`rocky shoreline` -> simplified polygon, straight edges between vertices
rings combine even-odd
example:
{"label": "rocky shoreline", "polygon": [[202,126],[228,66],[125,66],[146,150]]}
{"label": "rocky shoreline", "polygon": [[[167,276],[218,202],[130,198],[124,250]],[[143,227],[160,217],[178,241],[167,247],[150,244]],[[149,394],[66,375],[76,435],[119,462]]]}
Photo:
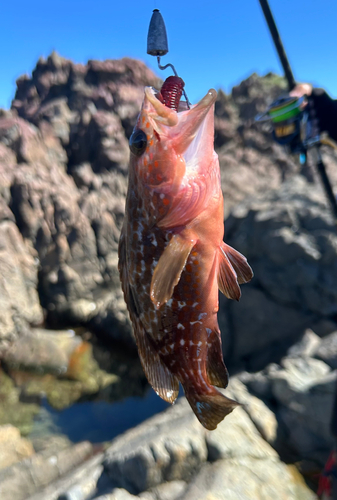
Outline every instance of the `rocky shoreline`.
{"label": "rocky shoreline", "polygon": [[[58,410],[92,395],[109,394],[110,401],[145,392],[146,382],[139,363],[117,272],[117,247],[124,211],[129,153],[128,140],[141,104],[145,85],[160,86],[160,80],[143,63],[125,58],[117,61],[90,61],[85,65],[75,64],[53,53],[46,59],[40,59],[32,75],[19,78],[11,110],[0,110],[0,496],[2,500],[65,499],[72,500],[144,498],[150,500],[185,500],[255,498],[313,499],[318,475],[332,445],[329,423],[337,365],[337,238],[327,202],[313,167],[301,168],[296,160],[273,143],[268,129],[257,127],[252,118],[286,87],[282,78],[270,74],[263,77],[252,75],[226,95],[220,90],[215,107],[215,146],[220,160],[226,217],[226,241],[247,256],[256,276],[242,291],[242,300],[237,304],[222,298],[219,314],[225,361],[232,375],[228,392],[243,404],[213,433],[206,433],[183,401],[98,448],[89,442],[73,444],[62,435],[49,440],[26,439],[44,396]],[[326,148],[322,151],[333,185],[337,186],[337,155]],[[106,350],[97,348],[96,339],[105,342]],[[82,337],[71,330],[82,328]]]}
{"label": "rocky shoreline", "polygon": [[309,329],[300,341],[291,348],[280,364],[270,364],[263,371],[254,373],[243,372],[231,378],[226,394],[235,398],[242,403],[214,432],[206,431],[198,422],[184,398],[179,398],[178,403],[100,447],[84,442],[73,445],[64,438],[56,438],[47,443],[40,440],[32,443],[23,437],[11,426],[0,426],[0,493],[3,500],[38,500],[93,499],[119,500],[137,498],[149,500],[198,500],[230,498],[267,499],[275,495],[288,500],[305,500],[318,498],[311,489],[317,487],[317,477],[333,444],[329,429],[333,393],[337,380],[337,331],[322,339]]}

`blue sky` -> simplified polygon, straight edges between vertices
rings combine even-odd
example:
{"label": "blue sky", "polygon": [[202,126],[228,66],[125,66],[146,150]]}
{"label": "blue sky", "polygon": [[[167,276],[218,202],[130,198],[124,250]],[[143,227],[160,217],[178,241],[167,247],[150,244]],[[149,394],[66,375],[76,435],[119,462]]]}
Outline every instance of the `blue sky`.
{"label": "blue sky", "polygon": [[[154,8],[160,9],[166,24],[170,52],[162,59],[162,64],[172,62],[185,81],[187,93],[192,103],[201,98],[210,87],[221,88],[228,92],[236,84],[255,71],[262,75],[269,71],[282,73],[258,0],[185,1],[143,0],[131,1],[113,0],[59,0],[55,3],[38,0],[12,1],[3,1],[0,11],[1,22],[0,39],[0,107],[8,108],[15,91],[15,80],[23,73],[30,74],[40,55],[47,56],[54,50],[73,61],[85,63],[89,59],[119,58],[125,56],[142,59],[165,79],[171,72],[157,70],[156,59],[146,54],[146,41],[149,22]],[[270,0],[270,5],[279,28],[295,77],[299,81],[309,81],[324,88],[337,99],[337,0],[314,1],[310,0]]]}

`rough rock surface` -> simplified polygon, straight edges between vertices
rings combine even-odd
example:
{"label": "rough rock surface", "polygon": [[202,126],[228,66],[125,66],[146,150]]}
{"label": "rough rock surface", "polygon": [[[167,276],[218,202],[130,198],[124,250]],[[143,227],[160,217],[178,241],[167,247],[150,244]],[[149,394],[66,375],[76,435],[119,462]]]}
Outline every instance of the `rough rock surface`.
{"label": "rough rock surface", "polygon": [[220,460],[213,464],[206,464],[189,487],[186,493],[182,496],[180,500],[237,500],[241,499],[258,500],[269,500],[273,498],[288,500],[313,500],[317,498],[315,494],[308,489],[300,475],[291,466],[287,466],[279,461],[272,461],[264,459],[258,460],[253,460],[249,458]]}
{"label": "rough rock surface", "polygon": [[[329,208],[313,168],[300,169],[298,162],[273,143],[268,128],[255,125],[252,118],[285,89],[284,80],[271,74],[261,78],[254,74],[226,95],[220,90],[215,108],[215,146],[220,158],[226,217],[226,241],[247,256],[256,277],[242,289],[242,300],[237,304],[221,298],[220,322],[226,363],[233,370],[265,370],[241,375],[230,387],[230,393],[244,404],[210,436],[201,427],[184,402],[115,440],[104,455],[87,460],[93,449],[88,443],[55,450],[42,449],[25,461],[12,465],[0,474],[1,499],[19,499],[28,494],[42,499],[43,491],[52,498],[81,498],[132,499],[136,493],[151,500],[202,498],[221,498],[220,477],[226,477],[226,498],[272,498],[275,483],[285,499],[315,498],[297,475],[280,461],[278,456],[322,466],[332,442],[328,430],[336,374],[337,288],[337,241]],[[55,54],[39,61],[31,76],[20,77],[11,111],[0,112],[0,360],[29,366],[43,362],[51,369],[70,363],[68,355],[53,356],[44,342],[42,350],[33,329],[44,323],[52,329],[83,325],[96,333],[133,348],[132,335],[117,272],[117,246],[123,218],[127,178],[128,140],[141,104],[144,85],[160,86],[160,81],[142,62],[125,59],[114,61],[90,61],[85,65],[75,64]],[[17,422],[20,393],[20,373],[11,378],[0,372],[0,422]],[[337,155],[326,149],[322,152],[332,181],[337,186]],[[27,432],[38,405],[26,404],[27,418],[22,426]],[[23,396],[35,398],[42,391],[26,381]],[[310,327],[312,331],[286,355],[288,348]],[[99,390],[100,382],[95,378],[88,383],[88,393]],[[208,473],[215,479],[208,492],[204,487]],[[72,365],[72,376],[76,378],[83,372]],[[54,381],[49,377],[48,387],[54,392]]]}
{"label": "rough rock surface", "polygon": [[[193,414],[185,398],[181,398],[176,405],[115,439],[104,453],[93,453],[93,447],[86,442],[71,446],[62,441],[43,444],[38,451],[28,459],[6,468],[0,475],[0,486],[1,498],[15,500],[25,499],[30,500],[85,500],[89,498],[97,500],[127,500],[140,497],[145,500],[198,500],[212,498],[219,499],[256,499],[267,500],[278,493],[278,498],[295,500],[316,499],[315,495],[306,485],[303,478],[295,467],[282,463],[276,451],[265,441],[250,417],[248,407],[254,404],[255,399],[246,392],[246,405],[234,410],[214,432],[204,430]],[[243,383],[234,378],[231,394],[234,390],[243,392]],[[268,410],[260,400],[261,415]]]}
{"label": "rough rock surface", "polygon": [[180,480],[187,480],[207,458],[207,451],[205,439],[205,431],[185,405],[179,404],[164,413],[154,417],[138,427],[117,439],[107,451],[104,464],[105,470],[116,486],[125,488],[132,493],[138,493],[155,486],[165,481]]}
{"label": "rough rock surface", "polygon": [[18,429],[10,425],[0,426],[0,469],[2,469],[11,466],[11,465],[24,459],[31,456],[34,452],[32,444],[26,439],[21,437]]}
{"label": "rough rock surface", "polygon": [[[229,364],[245,361],[244,367],[254,370],[261,368],[270,361],[285,353],[292,343],[302,335],[307,327],[311,327],[323,320],[331,320],[334,326],[337,312],[337,239],[332,216],[326,205],[321,188],[308,185],[303,177],[296,176],[282,185],[278,190],[270,191],[256,198],[247,200],[236,206],[227,221],[227,241],[247,257],[255,273],[253,280],[242,289],[242,297],[239,303],[224,301],[225,318],[234,332],[229,339],[224,335],[224,344],[228,353]],[[226,332],[226,324],[222,330]]]}
{"label": "rough rock surface", "polygon": [[[71,325],[85,325],[95,332],[133,347],[131,328],[121,291],[117,269],[117,246],[124,210],[128,156],[128,140],[141,104],[145,85],[160,86],[160,80],[141,62],[128,59],[89,62],[85,65],[72,63],[53,52],[47,59],[40,59],[31,75],[19,78],[11,111],[0,112],[0,234],[4,231],[1,260],[3,269],[0,293],[9,298],[1,302],[1,337],[3,349],[27,327],[41,323],[44,317],[53,329]],[[222,326],[224,331],[224,351],[232,365],[257,369],[265,365],[280,347],[285,347],[314,321],[335,315],[335,282],[325,272],[334,261],[336,250],[329,211],[320,188],[313,184],[303,186],[297,179],[299,164],[273,142],[269,130],[253,123],[253,118],[286,88],[282,78],[269,74],[262,78],[254,74],[226,95],[220,90],[215,108],[215,146],[220,159],[226,216],[232,213],[226,223],[227,240],[245,253],[253,265],[255,278],[252,284],[244,287],[240,305],[223,302]],[[324,153],[329,172],[336,181],[336,155]],[[15,281],[5,277],[8,273],[17,275]]]}
{"label": "rough rock surface", "polygon": [[[242,407],[237,408],[213,431],[207,431],[199,424],[184,397],[173,406],[114,439],[105,452],[91,457],[93,449],[87,442],[72,447],[65,443],[36,443],[37,453],[29,459],[7,468],[4,474],[0,473],[0,492],[12,500],[26,498],[22,492],[23,485],[30,494],[29,500],[84,500],[89,497],[94,500],[128,500],[134,498],[149,500],[160,500],[253,499],[267,500],[273,497],[296,500],[317,499],[316,495],[308,487],[299,471],[303,472],[313,488],[317,487],[317,475],[321,471],[333,443],[328,429],[331,415],[332,389],[336,382],[337,373],[321,360],[313,358],[325,341],[309,330],[282,360],[280,365],[273,363],[260,373],[244,372],[231,379],[227,394],[242,403]],[[282,460],[298,465],[286,465]]]}
{"label": "rough rock surface", "polygon": [[[281,360],[280,364],[273,363],[269,365],[261,372],[240,374],[239,378],[250,391],[272,408],[277,420],[277,432],[272,444],[286,459],[292,461],[301,460],[315,462],[319,467],[323,466],[334,443],[330,428],[332,414],[333,400],[336,388],[337,372],[324,362],[313,357],[324,344],[325,339],[315,338],[316,348],[311,350],[311,355],[302,351],[302,355],[294,355],[294,351],[299,353],[304,344],[308,344],[308,336],[313,341],[313,333],[309,331],[297,346],[293,346],[288,355]],[[333,359],[334,364],[337,353]]]}

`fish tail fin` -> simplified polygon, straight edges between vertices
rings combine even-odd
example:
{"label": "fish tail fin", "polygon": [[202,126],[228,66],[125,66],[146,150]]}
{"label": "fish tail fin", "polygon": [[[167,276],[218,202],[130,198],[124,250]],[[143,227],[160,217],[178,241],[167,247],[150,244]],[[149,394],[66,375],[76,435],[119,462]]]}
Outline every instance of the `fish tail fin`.
{"label": "fish tail fin", "polygon": [[235,407],[240,406],[240,403],[237,402],[228,398],[215,389],[214,392],[206,394],[198,394],[193,387],[185,388],[184,386],[185,395],[191,407],[199,421],[207,430],[214,430],[217,426],[227,415],[233,411]]}

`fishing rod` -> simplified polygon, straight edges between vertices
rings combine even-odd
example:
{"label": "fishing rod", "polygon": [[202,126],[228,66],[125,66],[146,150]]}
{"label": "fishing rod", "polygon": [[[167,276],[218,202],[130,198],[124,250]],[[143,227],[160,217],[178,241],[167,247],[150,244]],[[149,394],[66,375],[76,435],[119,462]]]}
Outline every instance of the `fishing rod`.
{"label": "fishing rod", "polygon": [[[334,146],[332,142],[327,141],[321,138],[319,132],[313,124],[306,107],[304,107],[308,101],[307,97],[296,98],[288,95],[280,98],[273,102],[265,112],[256,117],[256,121],[270,121],[273,128],[273,137],[276,142],[287,147],[293,153],[299,153],[301,163],[306,163],[308,149],[315,148],[317,157],[316,167],[332,210],[336,226],[337,224],[337,201],[320,152],[320,146],[325,143]],[[283,68],[289,91],[293,90],[296,85],[296,82],[292,71],[280,36],[273,16],[267,0],[259,0],[266,21],[276,49]]]}

